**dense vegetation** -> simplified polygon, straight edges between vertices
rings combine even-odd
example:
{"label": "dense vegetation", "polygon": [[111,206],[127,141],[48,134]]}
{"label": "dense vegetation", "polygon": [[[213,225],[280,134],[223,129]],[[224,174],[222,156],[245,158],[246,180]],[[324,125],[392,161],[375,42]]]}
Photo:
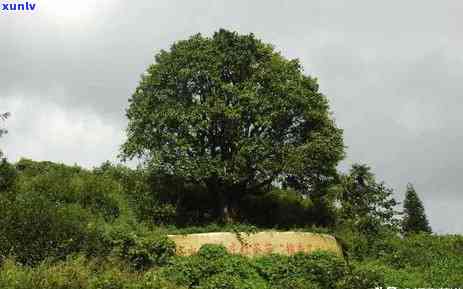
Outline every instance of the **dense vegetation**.
{"label": "dense vegetation", "polygon": [[[378,179],[367,165],[356,164],[346,173],[337,172],[336,167],[343,155],[342,135],[330,115],[326,97],[320,93],[315,79],[303,75],[298,61],[285,59],[270,46],[250,35],[243,36],[222,30],[209,39],[198,35],[175,44],[170,51],[161,52],[142,80],[131,100],[129,111],[128,141],[122,146],[123,158],[140,157],[146,162],[136,169],[107,162],[92,169],[49,162],[38,162],[26,159],[11,164],[3,157],[0,163],[0,288],[23,289],[69,289],[80,288],[103,289],[170,288],[285,288],[356,289],[392,286],[403,288],[428,287],[463,287],[463,237],[432,235],[420,200],[412,185],[408,187],[405,215],[402,219],[393,191]],[[253,258],[229,254],[222,246],[204,245],[198,254],[188,257],[175,256],[175,246],[165,235],[210,231],[253,232],[270,229],[321,232],[333,234],[343,247],[344,257],[322,252],[285,256],[275,255]],[[4,121],[9,114],[1,114]]]}
{"label": "dense vegetation", "polygon": [[[321,252],[310,255],[301,254],[290,257],[274,255],[252,259],[226,253],[222,247],[205,246],[198,255],[190,257],[175,257],[173,244],[166,238],[166,234],[217,231],[255,231],[263,228],[241,224],[200,223],[196,220],[196,226],[184,225],[184,215],[195,217],[199,209],[187,213],[182,209],[178,223],[175,209],[155,205],[159,194],[149,194],[146,171],[139,169],[135,170],[106,163],[92,170],[45,162],[37,162],[24,159],[15,164],[3,161],[0,168],[3,184],[0,199],[0,288],[198,288],[371,288],[377,285],[392,285],[402,287],[442,286],[456,287],[463,285],[463,236],[436,236],[424,234],[402,236],[392,230],[390,226],[380,226],[371,231],[368,226],[357,224],[346,218],[341,224],[323,228],[297,225],[298,230],[330,232],[336,235],[345,248],[345,259]],[[280,205],[282,213],[261,223],[269,227],[281,218],[282,223],[273,227],[282,229],[288,227],[290,220],[299,218],[307,204],[307,199],[299,199],[280,189],[275,189],[269,199]],[[344,211],[339,209],[334,212],[336,219],[343,218]],[[263,212],[255,212],[255,219]]]}

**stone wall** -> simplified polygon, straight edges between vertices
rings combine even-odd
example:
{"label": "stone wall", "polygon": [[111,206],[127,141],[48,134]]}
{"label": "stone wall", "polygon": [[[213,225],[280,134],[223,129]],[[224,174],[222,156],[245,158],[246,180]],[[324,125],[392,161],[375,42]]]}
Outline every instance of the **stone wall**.
{"label": "stone wall", "polygon": [[169,235],[168,237],[176,243],[177,255],[188,256],[194,254],[205,244],[222,244],[231,254],[241,254],[247,256],[259,256],[274,253],[286,255],[291,255],[299,252],[310,253],[317,250],[322,250],[332,252],[342,257],[342,250],[335,238],[331,235],[300,232],[275,232],[270,231],[266,232],[260,232],[255,234],[239,233],[210,233],[179,235]]}

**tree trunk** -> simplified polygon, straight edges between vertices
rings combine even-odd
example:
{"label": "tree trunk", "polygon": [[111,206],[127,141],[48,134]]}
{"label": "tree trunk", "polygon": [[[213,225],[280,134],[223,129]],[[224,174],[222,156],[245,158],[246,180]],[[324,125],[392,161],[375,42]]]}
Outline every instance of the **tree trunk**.
{"label": "tree trunk", "polygon": [[223,193],[219,193],[218,200],[218,207],[217,209],[219,213],[219,220],[224,223],[228,224],[233,223],[232,212],[229,199],[227,195]]}

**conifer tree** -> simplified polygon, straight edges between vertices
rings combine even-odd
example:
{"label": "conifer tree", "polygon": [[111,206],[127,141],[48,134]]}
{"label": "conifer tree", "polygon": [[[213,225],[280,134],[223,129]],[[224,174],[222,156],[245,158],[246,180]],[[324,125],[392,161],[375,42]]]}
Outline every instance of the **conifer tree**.
{"label": "conifer tree", "polygon": [[428,233],[432,233],[432,230],[427,219],[422,201],[421,201],[412,184],[408,184],[404,204],[404,216],[402,224],[402,229],[405,234],[417,233],[421,232]]}

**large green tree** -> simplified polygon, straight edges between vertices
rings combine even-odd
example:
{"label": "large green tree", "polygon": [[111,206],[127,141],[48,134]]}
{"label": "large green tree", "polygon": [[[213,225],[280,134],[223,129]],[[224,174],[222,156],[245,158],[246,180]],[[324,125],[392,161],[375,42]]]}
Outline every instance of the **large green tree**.
{"label": "large green tree", "polygon": [[155,61],[143,76],[138,87],[130,100],[127,116],[129,121],[127,130],[128,138],[121,149],[125,158],[142,158],[154,170],[167,174],[181,177],[188,181],[204,185],[211,194],[217,197],[217,213],[224,217],[233,212],[235,205],[244,195],[254,193],[277,182],[291,184],[302,193],[310,194],[334,178],[338,162],[343,158],[344,150],[342,131],[336,126],[330,113],[327,98],[320,92],[316,79],[303,74],[299,60],[287,60],[271,46],[257,39],[253,34],[243,35],[221,29],[211,37],[196,35],[186,40],[177,42],[167,51],[162,51],[156,55]]}
{"label": "large green tree", "polygon": [[432,230],[427,219],[425,212],[424,206],[412,184],[408,184],[404,203],[404,217],[402,223],[402,229],[405,234],[417,233],[421,232],[428,233],[432,233]]}

